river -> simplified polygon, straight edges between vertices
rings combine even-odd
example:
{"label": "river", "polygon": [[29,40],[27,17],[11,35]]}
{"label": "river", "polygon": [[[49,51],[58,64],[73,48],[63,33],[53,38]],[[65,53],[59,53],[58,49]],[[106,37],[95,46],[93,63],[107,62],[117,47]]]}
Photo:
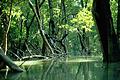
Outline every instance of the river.
{"label": "river", "polygon": [[37,61],[26,61],[26,64],[22,65],[24,66],[21,66],[25,71],[21,73],[17,73],[10,71],[9,71],[6,73],[5,71],[1,71],[0,74],[0,80],[120,80],[120,63],[114,63],[107,65],[109,64],[102,63],[102,61],[86,61],[86,58],[85,61],[73,60],[65,61],[67,60],[61,60],[63,61],[57,60],[40,61],[39,60]]}

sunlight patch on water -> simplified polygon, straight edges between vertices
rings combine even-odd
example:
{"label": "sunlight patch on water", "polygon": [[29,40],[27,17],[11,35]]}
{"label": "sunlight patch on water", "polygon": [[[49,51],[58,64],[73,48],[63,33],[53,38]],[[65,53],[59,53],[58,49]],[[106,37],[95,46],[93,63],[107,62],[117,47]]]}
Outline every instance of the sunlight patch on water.
{"label": "sunlight patch on water", "polygon": [[83,59],[78,59],[74,60],[68,60],[65,62],[93,62],[98,60],[94,60],[86,59],[87,60]]}
{"label": "sunlight patch on water", "polygon": [[79,56],[77,57],[72,57],[68,58],[66,62],[95,62],[100,61],[98,62],[102,61],[102,57],[100,56],[93,56],[95,57],[87,56]]}
{"label": "sunlight patch on water", "polygon": [[[100,61],[98,62],[102,61],[102,58],[100,56],[94,57],[82,57],[84,56],[80,57],[79,56],[77,57],[70,57],[66,58],[63,62],[97,62]],[[21,65],[21,64],[26,66],[35,65],[39,64],[39,65],[43,63],[44,61],[44,63],[47,62],[52,61],[49,59],[45,60],[37,60],[23,61],[15,61],[14,60],[15,64],[20,65]],[[61,60],[60,62],[62,62]]]}
{"label": "sunlight patch on water", "polygon": [[15,61],[14,60],[15,64],[19,65],[23,64],[21,65],[33,65],[42,64],[42,60],[34,60],[36,61],[32,60],[34,61]]}

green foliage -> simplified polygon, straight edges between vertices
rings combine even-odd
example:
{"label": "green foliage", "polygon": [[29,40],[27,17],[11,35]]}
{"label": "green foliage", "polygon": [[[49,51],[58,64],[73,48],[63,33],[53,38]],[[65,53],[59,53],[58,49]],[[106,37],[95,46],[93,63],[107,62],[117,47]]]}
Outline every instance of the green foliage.
{"label": "green foliage", "polygon": [[71,20],[72,23],[74,23],[76,28],[85,29],[86,33],[88,30],[89,32],[92,31],[91,29],[94,24],[91,11],[87,11],[89,10],[87,8],[83,8],[83,9],[79,11],[76,17]]}
{"label": "green foliage", "polygon": [[117,15],[118,11],[117,8],[118,10],[118,5],[117,0],[111,0],[111,9],[113,21],[113,24],[116,29],[117,25]]}
{"label": "green foliage", "polygon": [[[23,40],[25,38],[26,30],[24,24],[24,23],[26,19],[24,15],[23,17],[23,13],[25,13],[21,10],[21,6],[17,6],[13,5],[12,12],[12,19],[11,23],[10,34],[12,39],[10,40],[16,41]],[[22,27],[22,32],[21,30]]]}
{"label": "green foliage", "polygon": [[[85,7],[83,8],[82,9],[80,0],[78,1],[74,0],[65,0],[66,17],[67,21],[66,23],[63,23],[64,17],[62,16],[61,1],[62,0],[52,0],[53,2],[53,14],[55,26],[56,29],[58,29],[57,36],[58,40],[62,39],[63,33],[66,29],[69,33],[69,34],[66,39],[66,44],[68,51],[68,52],[72,52],[74,54],[80,53],[81,51],[80,41],[78,37],[78,33],[77,29],[78,27],[80,31],[82,35],[83,34],[82,32],[83,28],[87,34],[88,37],[89,35],[90,41],[90,49],[93,54],[99,54],[97,53],[96,53],[100,47],[97,32],[95,27],[94,24],[91,11],[92,5],[92,0],[88,0],[88,1],[86,9]],[[28,26],[29,25],[31,21],[34,14],[30,7],[28,3],[28,0],[12,0],[14,1],[12,7],[12,18],[11,25],[9,33],[9,43],[15,42],[16,45],[23,44],[26,38],[26,21]],[[40,33],[38,30],[38,24],[36,18],[34,18],[34,20],[30,28],[29,33],[28,42],[29,42],[34,45],[35,43],[40,49],[42,46],[42,36],[41,38]],[[50,17],[49,10],[48,1],[45,1],[43,5],[41,6],[40,11],[40,17],[41,21],[43,21],[42,25],[44,30],[45,30],[45,33],[49,33],[49,21]],[[7,3],[4,3],[4,7],[3,12],[9,15],[9,11],[10,9],[8,5],[6,5],[10,3],[5,2]],[[2,34],[4,33],[0,33],[0,39],[2,39]],[[35,0],[30,0],[34,3]],[[0,30],[2,30],[2,28],[0,25]],[[113,16],[117,14],[115,13],[114,13]],[[21,29],[21,25],[22,27],[22,32]],[[83,1],[87,1],[87,0],[83,0]],[[114,6],[113,9],[115,8]],[[21,44],[20,42],[21,40]]]}
{"label": "green foliage", "polygon": [[[17,19],[19,19],[21,17],[22,13],[22,12],[19,6],[15,7],[12,9],[12,16],[16,18]],[[23,17],[22,17],[23,19],[25,18]]]}

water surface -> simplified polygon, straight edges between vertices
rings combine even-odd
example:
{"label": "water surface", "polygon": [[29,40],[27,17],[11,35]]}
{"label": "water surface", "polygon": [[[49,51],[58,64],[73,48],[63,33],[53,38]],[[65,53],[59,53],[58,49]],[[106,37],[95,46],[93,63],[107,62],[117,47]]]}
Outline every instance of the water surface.
{"label": "water surface", "polygon": [[[27,65],[21,66],[27,71],[20,73],[15,73],[10,71],[6,74],[5,72],[0,72],[0,80],[120,80],[120,65],[119,63],[115,63],[107,65],[108,64],[103,64],[102,62],[98,61],[91,61],[83,62],[85,61],[80,62],[74,61],[66,61],[68,62],[64,61],[38,61],[36,62],[38,63],[34,63],[37,61],[29,62],[27,62],[29,65]],[[33,64],[34,65],[31,65],[29,64]]]}

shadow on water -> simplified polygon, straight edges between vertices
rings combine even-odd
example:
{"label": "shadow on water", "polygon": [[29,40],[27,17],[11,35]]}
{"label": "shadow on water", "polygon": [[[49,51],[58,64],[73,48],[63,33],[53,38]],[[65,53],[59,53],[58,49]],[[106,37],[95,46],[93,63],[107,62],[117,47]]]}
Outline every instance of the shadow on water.
{"label": "shadow on water", "polygon": [[29,66],[28,65],[26,66],[24,65],[23,67],[26,71],[22,73],[14,73],[9,71],[7,75],[6,79],[5,78],[5,72],[0,72],[0,80],[114,80],[120,80],[120,63],[115,63],[107,65],[108,64],[104,64],[101,62],[94,62],[96,61],[92,62],[67,62],[63,61],[65,62],[55,61],[44,61],[40,62],[40,64],[33,65]]}
{"label": "shadow on water", "polygon": [[108,64],[103,64],[104,67],[103,76],[102,80],[120,80],[120,62],[116,63],[114,63],[107,65]]}

